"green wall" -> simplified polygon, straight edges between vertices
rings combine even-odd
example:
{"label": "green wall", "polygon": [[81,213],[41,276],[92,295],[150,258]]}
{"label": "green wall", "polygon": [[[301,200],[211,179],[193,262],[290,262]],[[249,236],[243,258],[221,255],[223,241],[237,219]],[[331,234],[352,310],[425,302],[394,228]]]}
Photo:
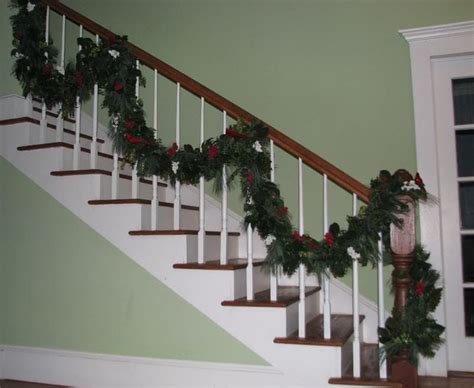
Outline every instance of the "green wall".
{"label": "green wall", "polygon": [[264,365],[266,362],[140,267],[76,217],[4,159],[0,157],[0,175],[2,179],[1,201],[2,205],[2,274],[9,274],[2,279],[3,306],[0,312],[4,332],[0,343],[8,344],[147,357]]}
{"label": "green wall", "polygon": [[[130,40],[288,134],[365,184],[383,168],[393,170],[401,167],[416,170],[414,131],[408,47],[397,31],[401,29],[448,23],[474,19],[474,2],[470,0],[159,0],[113,1],[67,0],[67,4],[119,34],[127,34]],[[322,204],[320,176],[305,169],[305,222],[307,230],[315,235],[321,235]],[[277,151],[277,181],[282,185],[282,192],[297,223],[296,160]],[[174,135],[174,87],[168,80],[159,79],[159,131],[165,142],[171,142]],[[197,143],[199,101],[183,92],[183,142]],[[331,185],[330,190],[330,219],[341,222],[351,210],[351,197]],[[19,91],[16,81],[9,77],[11,61],[5,54],[0,60],[2,75],[1,94]],[[10,49],[10,32],[7,23],[6,1],[2,0],[1,49],[6,55]],[[209,107],[206,111],[206,134],[211,137],[221,130],[220,115]],[[362,271],[361,288],[364,295],[374,298],[376,294],[374,273]],[[151,113],[151,87],[142,92],[146,107]],[[58,18],[52,17],[53,38],[58,42]],[[232,208],[238,211],[241,205],[235,195],[230,202]],[[73,42],[72,34],[77,32],[77,27],[68,27],[69,42]],[[70,46],[66,57],[73,57],[76,48]],[[151,71],[145,70],[148,84],[152,85]]]}

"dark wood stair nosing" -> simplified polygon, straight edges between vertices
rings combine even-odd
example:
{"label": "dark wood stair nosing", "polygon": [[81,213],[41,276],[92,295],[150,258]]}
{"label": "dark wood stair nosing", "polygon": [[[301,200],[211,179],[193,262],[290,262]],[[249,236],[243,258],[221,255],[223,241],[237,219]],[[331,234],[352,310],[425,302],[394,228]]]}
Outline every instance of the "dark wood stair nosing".
{"label": "dark wood stair nosing", "polygon": [[372,386],[385,386],[395,388],[402,388],[402,384],[397,382],[386,379],[373,379],[355,378],[351,378],[341,377],[339,378],[331,378],[327,381],[330,384],[349,385]]}
{"label": "dark wood stair nosing", "polygon": [[[68,176],[89,175],[100,174],[109,176],[113,175],[111,171],[100,169],[81,169],[77,170],[62,170],[52,171],[50,175],[57,176]],[[119,176],[120,178],[132,181],[132,177],[129,175],[120,173]],[[148,184],[152,184],[152,181],[144,178],[139,178],[140,183]],[[167,183],[158,182],[158,187],[168,187]],[[182,206],[188,206],[187,204]],[[25,147],[30,147],[28,146],[22,146]],[[190,209],[193,210],[195,209]]]}
{"label": "dark wood stair nosing", "polygon": [[[137,198],[138,199],[129,198],[124,199],[116,199],[94,200],[90,200],[87,202],[91,205],[113,205],[134,204],[151,205],[151,200],[147,199],[143,199]],[[186,210],[199,211],[199,207],[191,205],[186,205],[182,204],[180,209]],[[168,202],[159,201],[158,204],[162,207],[169,207],[173,208],[175,204]]]}
{"label": "dark wood stair nosing", "polygon": [[[173,268],[178,269],[201,270],[209,270],[216,271],[214,270],[220,271],[218,270],[227,271],[231,271],[248,268],[248,263],[232,263],[232,259],[229,259],[228,263],[223,265],[218,263],[214,263],[206,262],[202,264],[196,263],[178,263],[173,265]],[[264,259],[254,259],[253,264],[254,267],[261,267],[264,263]]]}
{"label": "dark wood stair nosing", "polygon": [[[38,125],[40,125],[40,120],[31,117],[25,116],[20,117],[11,119],[0,120],[0,125],[10,125],[22,123],[30,123]],[[80,137],[88,140],[92,140],[92,136],[81,133]],[[75,135],[75,131],[65,128],[63,128],[63,131],[68,134]],[[56,125],[49,123],[47,123],[47,127],[56,130]],[[103,139],[97,138],[97,142],[102,144],[106,142]]]}
{"label": "dark wood stair nosing", "polygon": [[[199,230],[186,230],[180,229],[182,230],[135,230],[129,231],[129,235],[134,236],[167,236],[188,235],[197,235]],[[222,233],[219,231],[205,231],[206,236],[218,236]],[[228,236],[235,237],[240,236],[240,232],[228,232]],[[187,205],[181,205],[184,206],[189,206]]]}
{"label": "dark wood stair nosing", "polygon": [[[298,330],[286,337],[276,337],[273,342],[275,343],[284,344],[302,345],[311,346],[329,346],[342,347],[350,339],[353,334],[352,325],[351,325],[350,329],[346,335],[343,338],[333,339],[316,338],[309,336],[304,337],[306,338],[298,338]],[[322,319],[324,315],[320,314],[310,321],[306,323],[307,327],[307,334],[308,332],[308,326],[317,320]],[[352,314],[332,314],[332,317],[352,317]],[[360,323],[362,323],[366,316],[360,314],[359,319]],[[335,324],[332,322],[332,326]]]}
{"label": "dark wood stair nosing", "polygon": [[[266,300],[260,300],[256,297],[254,300],[248,301],[245,297],[234,300],[229,300],[221,302],[221,306],[232,307],[253,307],[276,308],[286,308],[295,303],[299,301],[299,295],[283,300],[271,301],[270,299]],[[307,297],[321,290],[321,288],[317,286],[315,287],[307,287],[305,294],[306,298]],[[269,288],[256,294],[263,293],[269,293]]]}
{"label": "dark wood stair nosing", "polygon": [[[51,117],[56,118],[58,117],[58,114],[54,112],[48,110],[47,109],[46,114]],[[77,121],[74,119],[68,118],[64,118],[64,122],[65,121],[72,123],[74,123]],[[37,107],[33,107],[33,111],[38,113],[42,113],[42,109]]]}

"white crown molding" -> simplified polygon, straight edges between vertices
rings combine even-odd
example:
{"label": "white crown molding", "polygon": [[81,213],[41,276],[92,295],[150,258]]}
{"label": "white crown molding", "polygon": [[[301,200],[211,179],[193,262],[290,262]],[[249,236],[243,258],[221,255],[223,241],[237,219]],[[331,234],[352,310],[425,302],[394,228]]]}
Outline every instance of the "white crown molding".
{"label": "white crown molding", "polygon": [[474,21],[466,21],[462,22],[433,26],[407,29],[399,30],[399,33],[403,36],[405,40],[409,43],[416,41],[435,39],[461,35],[468,34],[472,34],[474,31]]}

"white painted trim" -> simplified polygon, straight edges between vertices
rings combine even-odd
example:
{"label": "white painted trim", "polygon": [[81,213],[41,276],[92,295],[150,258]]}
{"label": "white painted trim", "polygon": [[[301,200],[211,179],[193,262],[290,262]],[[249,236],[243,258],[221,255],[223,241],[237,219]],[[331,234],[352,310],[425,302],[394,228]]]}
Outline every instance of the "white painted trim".
{"label": "white painted trim", "polygon": [[[465,22],[427,27],[402,30],[398,32],[409,42],[414,108],[417,162],[418,170],[423,177],[428,191],[436,197],[440,199],[439,172],[439,162],[437,152],[436,123],[434,105],[432,61],[437,58],[457,57],[474,53],[474,20]],[[441,222],[441,212],[439,203],[426,205],[419,204],[421,241],[431,253],[431,261],[434,267],[441,272],[440,286],[444,286]],[[429,375],[446,376],[448,367],[447,350],[444,345],[433,360],[421,360],[418,372],[422,375]],[[446,307],[443,299],[435,314],[436,318],[440,324],[446,325]]]}
{"label": "white painted trim", "polygon": [[103,387],[108,386],[120,387],[159,386],[196,386],[235,387],[250,384],[254,386],[277,383],[283,377],[282,373],[270,366],[260,366],[191,361],[137,357],[41,348],[4,345],[0,347],[0,352],[4,357],[4,366],[2,378],[9,379],[75,386]]}
{"label": "white painted trim", "polygon": [[444,38],[450,36],[457,36],[467,34],[474,33],[474,21],[468,21],[464,22],[454,23],[435,26],[423,27],[419,28],[403,29],[398,32],[410,43],[416,41],[434,39]]}

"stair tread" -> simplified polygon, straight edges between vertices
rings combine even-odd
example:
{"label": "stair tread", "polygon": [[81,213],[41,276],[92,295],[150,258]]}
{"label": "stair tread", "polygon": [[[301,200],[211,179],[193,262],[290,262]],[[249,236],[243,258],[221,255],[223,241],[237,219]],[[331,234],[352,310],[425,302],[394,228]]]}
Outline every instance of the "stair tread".
{"label": "stair tread", "polygon": [[[191,230],[181,229],[179,230],[138,230],[130,231],[129,234],[133,236],[153,236],[174,235],[197,235],[199,230]],[[205,231],[205,234],[209,236],[217,236],[222,233],[219,231]],[[228,232],[228,236],[240,236],[240,232]],[[186,206],[185,204],[181,206]]]}
{"label": "stair tread", "polygon": [[[235,270],[242,269],[247,267],[248,261],[246,258],[236,258],[234,259],[228,259],[226,264],[220,264],[220,260],[209,260],[202,264],[196,263],[187,263],[183,264],[179,263],[173,265],[173,268],[180,269],[186,269],[209,270]],[[263,265],[265,259],[253,259],[253,266],[257,267]]]}
{"label": "stair tread", "polygon": [[[46,114],[49,116],[56,118],[58,117],[58,114],[54,112],[50,111],[46,111]],[[64,121],[71,122],[69,123],[74,123],[76,122],[75,119],[69,118],[64,118]],[[42,112],[42,109],[37,107],[33,107],[33,111],[40,113]]]}
{"label": "stair tread", "polygon": [[357,378],[349,377],[351,378],[342,377],[340,378],[329,378],[329,384],[345,385],[349,385],[372,386],[379,387],[383,386],[395,388],[403,388],[402,384],[397,382],[386,379],[378,379],[374,380],[361,378]]}
{"label": "stair tread", "polygon": [[[135,199],[129,198],[127,199],[114,199],[94,200],[90,200],[87,202],[91,205],[112,205],[133,204],[141,204],[150,205],[152,201],[148,199],[141,199],[139,198]],[[199,207],[191,205],[186,205],[182,204],[181,207],[182,209],[191,210],[199,210]],[[169,202],[159,201],[159,206],[166,207],[174,207],[174,204]]]}
{"label": "stair tread", "polygon": [[[276,343],[289,344],[312,345],[335,346],[343,346],[353,333],[353,320],[352,315],[340,314],[331,314],[331,339],[324,339],[324,318],[322,314],[320,314],[306,324],[306,338],[298,338],[298,330],[286,337],[278,337],[273,341]],[[365,318],[360,315],[360,322]]]}
{"label": "stair tread", "polygon": [[[279,286],[277,290],[277,301],[270,301],[270,289],[255,293],[254,300],[249,301],[245,297],[234,300],[222,301],[222,306],[251,307],[287,307],[299,300],[299,286]],[[308,296],[320,290],[320,287],[305,287],[305,295]]]}
{"label": "stair tread", "polygon": [[[56,176],[67,176],[88,175],[94,175],[98,174],[110,176],[112,175],[112,172],[107,170],[101,169],[81,169],[77,170],[60,170],[51,172],[51,175]],[[123,179],[132,180],[132,178],[130,175],[119,173],[119,177]],[[151,180],[143,178],[140,178],[139,182],[147,184],[152,184]],[[162,182],[158,182],[158,186],[163,187],[167,187],[168,185]]]}

